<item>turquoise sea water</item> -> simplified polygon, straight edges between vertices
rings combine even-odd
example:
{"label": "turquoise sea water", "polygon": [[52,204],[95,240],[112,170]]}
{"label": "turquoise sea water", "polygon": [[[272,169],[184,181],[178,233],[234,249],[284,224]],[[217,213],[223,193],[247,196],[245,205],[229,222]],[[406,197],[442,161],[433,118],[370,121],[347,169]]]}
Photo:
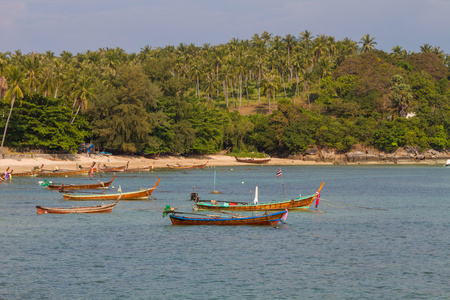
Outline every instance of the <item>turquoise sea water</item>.
{"label": "turquoise sea water", "polygon": [[[124,192],[154,185],[159,176],[161,182],[150,201],[121,201],[110,214],[37,215],[35,205],[51,206],[94,205],[100,202],[63,202],[61,194],[47,190],[37,184],[40,178],[13,178],[13,183],[0,183],[0,299],[162,299],[179,297],[187,299],[450,299],[450,169],[439,166],[299,166],[282,168],[284,190],[287,198],[314,193],[324,180],[319,211],[290,212],[285,224],[277,227],[245,227],[172,226],[168,217],[164,218],[159,211],[167,204],[190,212],[193,202],[186,201],[194,190],[204,199],[251,201],[253,195],[249,192],[259,186],[259,202],[283,199],[282,179],[275,176],[279,166],[263,166],[221,167],[182,171],[158,170],[152,173],[118,174],[113,184],[116,188],[120,185]],[[88,182],[86,178],[50,178],[54,182],[67,183]],[[222,195],[211,195],[214,185],[214,170],[216,174],[215,190],[222,191]],[[113,176],[109,174],[94,179],[109,180]],[[381,210],[358,208],[353,206],[387,209]]]}

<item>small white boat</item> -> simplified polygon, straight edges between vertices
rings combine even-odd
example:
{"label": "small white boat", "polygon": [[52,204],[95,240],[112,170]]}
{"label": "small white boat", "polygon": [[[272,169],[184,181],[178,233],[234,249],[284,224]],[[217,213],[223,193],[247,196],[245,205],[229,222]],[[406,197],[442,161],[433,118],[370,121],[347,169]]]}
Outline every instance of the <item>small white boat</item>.
{"label": "small white boat", "polygon": [[445,164],[445,167],[450,167],[450,159],[448,159]]}

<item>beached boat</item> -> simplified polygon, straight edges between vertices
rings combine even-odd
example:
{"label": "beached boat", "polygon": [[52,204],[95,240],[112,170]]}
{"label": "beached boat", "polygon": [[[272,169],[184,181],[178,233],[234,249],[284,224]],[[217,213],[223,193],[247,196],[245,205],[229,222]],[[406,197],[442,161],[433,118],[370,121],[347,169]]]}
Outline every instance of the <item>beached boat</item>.
{"label": "beached boat", "polygon": [[150,159],[159,159],[160,153],[156,154],[143,154],[144,157]]}
{"label": "beached boat", "polygon": [[235,158],[237,162],[246,163],[258,164],[262,164],[270,162],[271,158],[270,157],[262,158],[243,158],[235,157]]}
{"label": "beached boat", "polygon": [[153,164],[151,166],[139,168],[128,168],[123,171],[127,172],[139,172],[137,173],[144,172],[149,172],[153,171],[154,161]]}
{"label": "beached boat", "polygon": [[14,177],[34,177],[38,175],[42,169],[44,165],[42,163],[41,167],[37,167],[37,165],[32,171],[26,172],[14,173]]}
{"label": "beached boat", "polygon": [[152,188],[142,189],[138,191],[129,192],[125,192],[110,194],[69,194],[65,193],[63,196],[65,200],[74,200],[78,201],[91,200],[114,200],[121,196],[121,200],[147,200],[148,198],[156,188],[160,181],[159,177],[156,183]]}
{"label": "beached boat", "polygon": [[290,200],[280,201],[250,203],[246,202],[230,201],[205,200],[201,201],[198,198],[197,193],[191,193],[191,200],[195,201],[196,207],[200,210],[224,210],[247,211],[257,211],[280,210],[286,209],[293,210],[305,210],[309,209],[310,205],[320,196],[320,192],[324,184],[323,181],[315,194],[305,196],[301,196]]}
{"label": "beached boat", "polygon": [[106,189],[111,185],[114,180],[116,176],[115,174],[111,181],[103,182],[99,180],[97,183],[85,184],[49,184],[46,189],[53,190],[58,190],[61,192],[63,192],[67,190],[82,189]]}
{"label": "beached boat", "polygon": [[153,167],[151,166],[148,167],[138,168],[127,169],[123,171],[126,172],[139,172],[137,173],[144,172],[151,172],[153,169]]}
{"label": "beached boat", "polygon": [[445,164],[445,167],[450,167],[450,159],[448,159]]}
{"label": "beached boat", "polygon": [[111,212],[118,202],[120,198],[113,203],[111,204],[103,204],[95,206],[75,206],[67,208],[55,207],[50,207],[36,206],[37,212],[39,214],[59,214],[82,213],[106,213]]}
{"label": "beached boat", "polygon": [[38,177],[45,176],[76,176],[78,175],[83,176],[87,176],[92,173],[96,171],[96,170],[95,166],[96,162],[93,162],[91,166],[88,168],[83,168],[72,170],[65,169],[65,170],[56,169],[54,170],[41,170],[37,175]]}
{"label": "beached boat", "polygon": [[205,167],[209,161],[205,162],[207,163],[201,164],[197,164],[183,165],[179,164],[171,165],[167,164],[167,167],[170,169],[188,169],[201,168],[201,169]]}
{"label": "beached boat", "polygon": [[[269,225],[273,226],[286,219],[288,214],[288,210],[277,212],[270,214],[266,212],[262,215],[254,216],[244,216],[240,215],[232,214],[226,216],[218,215],[203,215],[191,213],[184,213],[174,211],[170,208],[166,207],[164,213],[170,215],[170,218],[173,225],[219,225],[223,226],[230,225],[236,226],[237,225]],[[184,216],[186,215],[194,215],[196,216]],[[186,214],[184,215],[179,215],[181,214]]]}
{"label": "beached boat", "polygon": [[5,172],[0,173],[0,181],[4,181],[11,180],[12,176],[11,175],[13,174],[13,170],[9,171],[10,167],[8,167],[5,171]]}
{"label": "beached boat", "polygon": [[125,166],[113,167],[108,167],[105,165],[99,168],[99,171],[104,172],[123,172],[128,168],[129,162],[129,160]]}
{"label": "beached boat", "polygon": [[10,167],[8,167],[4,172],[0,172],[0,178],[5,179],[5,178],[8,173],[9,176],[10,172],[9,171]]}
{"label": "beached boat", "polygon": [[61,170],[47,171],[43,171],[37,174],[38,177],[45,176],[72,176],[77,175],[88,176],[90,172],[90,170],[88,169],[81,169],[79,170]]}

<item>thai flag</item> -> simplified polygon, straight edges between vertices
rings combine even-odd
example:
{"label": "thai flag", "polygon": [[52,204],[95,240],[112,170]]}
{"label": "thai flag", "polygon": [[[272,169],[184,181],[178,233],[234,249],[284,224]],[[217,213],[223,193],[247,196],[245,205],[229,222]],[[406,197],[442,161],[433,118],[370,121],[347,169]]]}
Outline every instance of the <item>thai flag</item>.
{"label": "thai flag", "polygon": [[277,172],[276,174],[278,178],[279,177],[283,175],[282,174],[281,167]]}

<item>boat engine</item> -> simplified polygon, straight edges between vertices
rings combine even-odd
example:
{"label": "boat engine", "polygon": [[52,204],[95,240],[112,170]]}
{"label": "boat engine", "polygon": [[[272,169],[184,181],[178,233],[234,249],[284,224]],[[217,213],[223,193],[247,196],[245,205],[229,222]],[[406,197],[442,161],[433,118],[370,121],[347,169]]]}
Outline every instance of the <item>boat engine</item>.
{"label": "boat engine", "polygon": [[190,200],[195,202],[195,203],[199,200],[198,195],[198,193],[191,193],[191,197]]}

